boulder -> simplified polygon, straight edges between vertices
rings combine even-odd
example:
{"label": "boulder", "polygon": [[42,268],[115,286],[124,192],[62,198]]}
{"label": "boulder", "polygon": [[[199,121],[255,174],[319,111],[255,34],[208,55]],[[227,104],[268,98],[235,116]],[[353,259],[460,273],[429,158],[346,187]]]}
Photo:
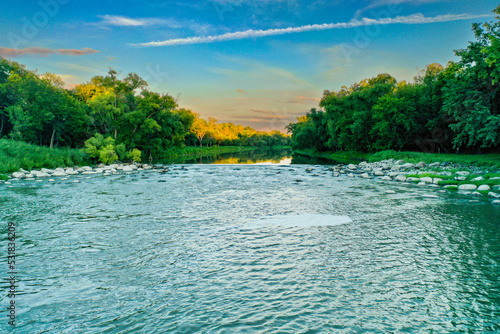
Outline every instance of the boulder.
{"label": "boulder", "polygon": [[339,173],[335,172],[333,174],[334,177],[338,177],[341,175]]}
{"label": "boulder", "polygon": [[13,174],[12,172],[12,177],[14,178],[18,178],[20,179],[25,178],[26,174],[22,172],[14,172]]}
{"label": "boulder", "polygon": [[458,187],[458,190],[471,191],[476,190],[477,188],[477,186],[472,184],[463,184]]}
{"label": "boulder", "polygon": [[491,190],[491,189],[489,185],[481,185],[476,189],[479,191],[487,191]]}
{"label": "boulder", "polygon": [[477,192],[473,192],[471,195],[475,197],[482,197],[483,195],[481,193]]}
{"label": "boulder", "polygon": [[50,174],[44,172],[38,171],[32,171],[32,173],[30,173],[38,178],[45,177],[50,177]]}
{"label": "boulder", "polygon": [[500,194],[499,193],[489,192],[488,195],[488,197],[498,199],[500,198]]}
{"label": "boulder", "polygon": [[433,179],[430,177],[423,177],[419,179],[421,180],[420,181],[428,183],[433,183]]}
{"label": "boulder", "polygon": [[84,175],[91,175],[98,174],[94,171],[85,171],[80,174]]}
{"label": "boulder", "polygon": [[72,168],[67,168],[65,171],[66,174],[69,175],[77,175],[80,173]]}
{"label": "boulder", "polygon": [[454,180],[461,181],[465,181],[466,179],[466,177],[464,176],[460,176],[458,177],[454,177]]}
{"label": "boulder", "polygon": [[387,181],[392,181],[392,178],[388,176],[385,176],[381,178],[382,180]]}
{"label": "boulder", "polygon": [[403,169],[410,169],[415,167],[415,165],[411,163],[406,163],[401,166]]}
{"label": "boulder", "polygon": [[123,166],[122,170],[124,171],[122,172],[131,172],[135,170],[130,166]]}
{"label": "boulder", "polygon": [[404,175],[400,175],[396,176],[395,180],[399,182],[405,182],[406,180],[406,176]]}
{"label": "boulder", "polygon": [[360,175],[361,178],[370,179],[373,177],[370,177],[368,173],[364,173]]}
{"label": "boulder", "polygon": [[[309,173],[311,173],[313,170],[313,168],[306,168],[306,169],[305,171]],[[130,169],[131,172],[133,170],[132,166],[125,166],[124,169],[125,172],[125,168]]]}
{"label": "boulder", "polygon": [[480,181],[484,180],[484,177],[481,176],[471,179],[471,181]]}
{"label": "boulder", "polygon": [[82,171],[90,171],[94,170],[90,167],[88,166],[87,166],[80,167],[84,170]]}
{"label": "boulder", "polygon": [[432,183],[434,184],[438,184],[444,180],[440,178],[433,178],[433,179]]}
{"label": "boulder", "polygon": [[470,175],[470,172],[466,171],[460,171],[456,172],[457,175],[462,176],[466,176]]}
{"label": "boulder", "polygon": [[42,168],[40,171],[44,173],[50,173],[50,174],[54,172],[54,170],[50,169]]}
{"label": "boulder", "polygon": [[63,177],[68,175],[64,172],[59,171],[55,171],[52,175],[52,176],[57,177]]}
{"label": "boulder", "polygon": [[415,167],[420,168],[424,168],[428,165],[424,162],[422,161],[418,163],[415,165]]}
{"label": "boulder", "polygon": [[491,180],[500,180],[500,177],[493,177],[491,178],[489,179]]}
{"label": "boulder", "polygon": [[354,177],[354,174],[350,173],[349,172],[348,177]]}
{"label": "boulder", "polygon": [[428,167],[433,168],[438,167],[440,166],[440,162],[435,162],[430,164],[429,163]]}
{"label": "boulder", "polygon": [[420,182],[416,185],[421,186],[425,186],[426,184],[426,182]]}
{"label": "boulder", "polygon": [[500,205],[500,200],[493,200],[491,203],[494,205]]}
{"label": "boulder", "polygon": [[356,170],[357,168],[357,166],[353,164],[350,164],[346,167],[351,170]]}
{"label": "boulder", "polygon": [[398,160],[393,164],[397,165],[401,165],[404,164],[404,160]]}
{"label": "boulder", "polygon": [[403,167],[400,165],[395,165],[391,167],[391,170],[397,171],[401,169]]}

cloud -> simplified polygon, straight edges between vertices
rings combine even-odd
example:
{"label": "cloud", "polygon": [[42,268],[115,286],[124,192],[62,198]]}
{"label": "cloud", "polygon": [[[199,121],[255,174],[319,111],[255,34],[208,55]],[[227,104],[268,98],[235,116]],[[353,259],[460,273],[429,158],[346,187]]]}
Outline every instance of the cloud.
{"label": "cloud", "polygon": [[297,96],[292,100],[288,100],[287,103],[304,104],[309,104],[313,102],[311,101],[315,101],[318,102],[322,100],[320,98],[312,97],[299,96],[301,95]]}
{"label": "cloud", "polygon": [[354,19],[348,22],[333,23],[327,24],[316,24],[297,27],[291,27],[278,29],[258,30],[250,30],[227,33],[219,35],[190,37],[186,38],[169,39],[164,41],[158,41],[136,44],[132,45],[146,47],[155,47],[194,44],[211,43],[218,42],[280,35],[313,31],[318,31],[336,29],[346,29],[363,26],[376,25],[403,24],[425,24],[473,19],[492,16],[490,14],[484,15],[458,14],[441,15],[433,17],[427,17],[420,13],[408,16],[400,16],[393,18],[369,19],[371,18]]}
{"label": "cloud", "polygon": [[374,0],[371,4],[364,8],[360,9],[356,12],[355,17],[359,16],[364,12],[370,9],[376,8],[384,6],[393,6],[401,4],[406,3],[413,5],[419,5],[428,3],[439,2],[448,1],[446,0]]}
{"label": "cloud", "polygon": [[79,56],[98,53],[99,51],[88,48],[83,48],[82,50],[70,49],[51,49],[47,48],[35,47],[21,49],[17,49],[0,47],[0,56],[7,57],[15,57],[23,55],[29,55],[46,56],[54,54],[58,54],[72,56]]}
{"label": "cloud", "polygon": [[267,113],[271,113],[271,111],[258,109],[249,109],[250,111],[258,113],[262,113],[266,114]]}
{"label": "cloud", "polygon": [[169,25],[179,26],[173,20],[169,20],[157,18],[145,18],[135,19],[123,16],[107,15],[98,16],[102,19],[102,24],[112,26],[131,26],[135,27],[140,26],[165,25],[171,26]]}
{"label": "cloud", "polygon": [[238,89],[237,92],[240,93],[245,94],[249,94],[247,92],[242,89]]}

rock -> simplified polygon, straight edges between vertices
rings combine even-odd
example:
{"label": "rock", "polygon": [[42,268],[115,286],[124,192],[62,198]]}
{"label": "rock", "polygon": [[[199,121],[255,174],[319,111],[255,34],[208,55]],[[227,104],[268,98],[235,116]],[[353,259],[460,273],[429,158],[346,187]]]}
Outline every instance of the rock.
{"label": "rock", "polygon": [[430,164],[429,163],[428,167],[433,168],[438,167],[440,166],[440,162],[435,162]]}
{"label": "rock", "polygon": [[391,177],[395,177],[400,174],[399,173],[399,172],[391,172],[387,175]]}
{"label": "rock", "polygon": [[384,193],[389,194],[396,194],[396,191],[390,190],[388,190]]}
{"label": "rock", "polygon": [[19,171],[23,173],[27,174],[30,173],[22,168],[20,168]]}
{"label": "rock", "polygon": [[27,174],[26,173],[25,178],[28,179],[34,178],[34,175],[30,173],[31,174]]}
{"label": "rock", "polygon": [[433,179],[430,177],[422,177],[424,178],[420,178],[420,181],[428,183],[433,183]]}
{"label": "rock", "polygon": [[98,174],[94,171],[85,171],[80,174],[84,175],[91,175]]}
{"label": "rock", "polygon": [[381,178],[382,180],[387,181],[392,181],[392,178],[388,176],[385,176]]}
{"label": "rock", "polygon": [[69,175],[77,175],[80,173],[72,168],[67,168],[65,171],[66,174]]}
{"label": "rock", "polygon": [[373,169],[373,175],[378,176],[384,176],[385,174],[383,173],[381,168],[377,168]]}
{"label": "rock", "polygon": [[[304,182],[300,179],[296,179],[295,182]],[[165,180],[164,182],[166,182]],[[159,182],[160,182],[160,181],[159,180]]]}
{"label": "rock", "polygon": [[491,189],[489,185],[481,185],[476,189],[479,191],[487,191],[491,190]]}
{"label": "rock", "polygon": [[76,180],[74,180],[73,183],[80,183],[80,181]]}
{"label": "rock", "polygon": [[339,173],[335,172],[333,174],[334,177],[338,177],[341,175]]}
{"label": "rock", "polygon": [[424,162],[422,161],[418,163],[415,165],[415,167],[420,168],[424,168],[428,165]]}
{"label": "rock", "polygon": [[488,195],[488,197],[493,198],[500,198],[500,194],[499,193],[489,192]]}
{"label": "rock", "polygon": [[25,177],[26,174],[22,172],[14,172],[13,174],[12,172],[12,177],[21,179]]}
{"label": "rock", "polygon": [[396,175],[395,181],[401,182],[405,182],[406,180],[406,176],[402,175],[398,175],[397,177]]}
{"label": "rock", "polygon": [[474,192],[470,195],[477,197],[482,197],[483,195],[481,193],[477,192]]}
{"label": "rock", "polygon": [[86,170],[82,168],[78,168],[76,171],[79,173],[81,173],[85,171]]}
{"label": "rock", "polygon": [[488,180],[500,180],[500,177],[493,177]]}
{"label": "rock", "polygon": [[104,172],[104,168],[96,168],[95,171],[95,173],[100,174]]}
{"label": "rock", "polygon": [[51,169],[42,168],[40,171],[44,173],[49,173],[51,174],[55,171]]}
{"label": "rock", "polygon": [[495,191],[500,191],[500,185],[496,185],[492,187],[492,190]]}
{"label": "rock", "polygon": [[466,176],[470,175],[470,172],[466,171],[460,171],[456,172],[457,175],[462,176]]}
{"label": "rock", "polygon": [[404,160],[398,160],[393,164],[397,165],[401,165],[404,164]]}
{"label": "rock", "polygon": [[414,168],[415,166],[414,164],[410,163],[406,163],[401,166],[403,169],[407,169]]}
{"label": "rock", "polygon": [[357,168],[357,166],[353,164],[350,164],[346,167],[351,170],[356,170]]}
{"label": "rock", "polygon": [[47,180],[50,182],[56,182],[54,181],[56,180],[52,179]]}
{"label": "rock", "polygon": [[[313,168],[306,168],[306,170],[305,171],[309,173],[311,173],[313,170]],[[132,166],[126,166],[124,169],[125,172],[125,168],[130,167]],[[132,168],[131,170],[133,170]]]}
{"label": "rock", "polygon": [[414,177],[407,177],[406,182],[415,182],[420,181],[420,178]]}
{"label": "rock", "polygon": [[64,172],[59,171],[55,171],[52,175],[52,176],[57,177],[63,177],[68,175]]}
{"label": "rock", "polygon": [[433,182],[433,184],[437,184],[437,185],[441,183],[443,180],[444,179],[438,178],[433,178],[432,184]]}
{"label": "rock", "polygon": [[373,177],[370,177],[368,173],[364,173],[360,175],[361,178],[370,179]]}
{"label": "rock", "polygon": [[152,166],[146,164],[141,167],[145,170],[149,170],[152,169]]}
{"label": "rock", "polygon": [[471,181],[481,181],[485,179],[481,176],[471,179]]}
{"label": "rock", "polygon": [[94,170],[90,167],[88,166],[87,166],[80,167],[84,170],[82,171],[90,171]]}
{"label": "rock", "polygon": [[391,170],[397,171],[401,169],[403,167],[400,165],[395,165],[391,167]]}
{"label": "rock", "polygon": [[125,166],[122,168],[123,172],[131,172],[135,170],[130,166]]}
{"label": "rock", "polygon": [[421,186],[425,186],[426,184],[426,182],[420,182],[416,185]]}
{"label": "rock", "polygon": [[348,177],[354,177],[354,174],[350,173],[349,172]]}
{"label": "rock", "polygon": [[[132,164],[127,166],[133,169],[131,170],[137,170],[138,168],[136,165]],[[184,165],[182,168],[183,169],[185,169]]]}
{"label": "rock", "polygon": [[478,189],[477,188],[477,186],[472,184],[463,184],[458,187],[458,190],[470,191]]}
{"label": "rock", "polygon": [[500,200],[493,200],[491,203],[494,205],[500,205]]}
{"label": "rock", "polygon": [[53,171],[56,172],[63,172],[64,173],[65,172],[63,168],[57,168]]}
{"label": "rock", "polygon": [[460,176],[458,177],[454,177],[454,180],[461,181],[465,181],[466,179],[466,177],[464,176]]}

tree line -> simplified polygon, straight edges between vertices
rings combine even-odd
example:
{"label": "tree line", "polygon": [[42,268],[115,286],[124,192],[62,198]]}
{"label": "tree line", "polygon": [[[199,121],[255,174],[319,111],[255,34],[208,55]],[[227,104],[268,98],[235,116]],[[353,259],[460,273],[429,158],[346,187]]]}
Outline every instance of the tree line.
{"label": "tree line", "polygon": [[292,134],[292,147],[296,149],[314,149],[318,151],[357,151],[370,152],[388,150],[405,150],[431,152],[480,152],[486,149],[495,150],[500,147],[500,19],[500,5],[493,12],[497,14],[495,22],[477,23],[472,26],[475,38],[465,49],[454,51],[460,60],[455,62],[450,62],[444,67],[435,63],[418,72],[412,83],[403,81],[399,82],[389,74],[381,74],[374,78],[364,80],[349,87],[343,87],[338,91],[324,91],[319,110],[315,108],[286,127]]}
{"label": "tree line", "polygon": [[78,85],[73,89],[65,89],[63,80],[59,76],[50,73],[40,74],[36,71],[27,70],[24,65],[0,57],[0,138],[8,138],[42,146],[83,148],[93,158],[107,163],[117,160],[134,160],[160,158],[170,149],[196,145],[203,146],[221,145],[226,146],[274,146],[289,145],[290,137],[278,131],[264,132],[231,123],[219,123],[213,118],[206,120],[190,110],[180,108],[177,102],[171,95],[154,92],[148,89],[148,83],[135,73],[130,73],[124,77],[111,68],[105,76],[95,76],[88,82]]}

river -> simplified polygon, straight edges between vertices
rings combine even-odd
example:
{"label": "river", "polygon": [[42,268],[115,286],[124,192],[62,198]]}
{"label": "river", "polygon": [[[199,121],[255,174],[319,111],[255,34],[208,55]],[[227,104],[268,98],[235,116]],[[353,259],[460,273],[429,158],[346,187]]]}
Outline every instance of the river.
{"label": "river", "polygon": [[[80,177],[80,183],[69,181],[47,182],[20,181],[9,187],[0,184],[0,217],[2,229],[2,273],[6,273],[7,222],[17,222],[16,259],[19,280],[16,298],[17,325],[12,333],[437,333],[453,332],[491,333],[500,331],[500,207],[483,202],[471,203],[466,199],[444,193],[438,189],[344,177],[334,178],[324,165],[291,164],[287,156],[255,159],[259,164],[237,164],[233,157],[224,164],[176,164],[165,174],[148,171],[125,175]],[[7,307],[8,274],[2,274],[2,311]],[[7,316],[2,316],[0,330],[7,329]]]}

